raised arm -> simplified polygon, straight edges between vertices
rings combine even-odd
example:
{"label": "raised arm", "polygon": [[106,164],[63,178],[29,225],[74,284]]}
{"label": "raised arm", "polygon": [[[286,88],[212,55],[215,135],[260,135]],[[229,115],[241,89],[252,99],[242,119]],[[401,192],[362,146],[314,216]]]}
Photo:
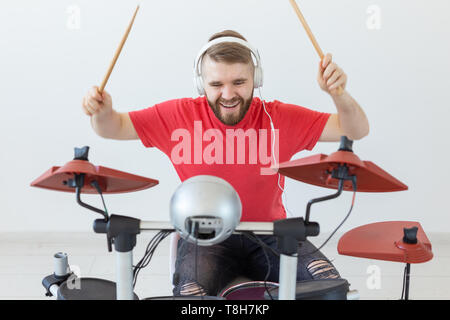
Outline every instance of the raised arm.
{"label": "raised arm", "polygon": [[90,116],[92,128],[100,136],[104,138],[120,140],[129,140],[138,139],[138,136],[128,114],[129,113],[119,113],[112,108],[112,98],[105,90],[101,95],[98,91],[98,87],[93,86],[83,98],[82,107],[83,110],[86,115]]}

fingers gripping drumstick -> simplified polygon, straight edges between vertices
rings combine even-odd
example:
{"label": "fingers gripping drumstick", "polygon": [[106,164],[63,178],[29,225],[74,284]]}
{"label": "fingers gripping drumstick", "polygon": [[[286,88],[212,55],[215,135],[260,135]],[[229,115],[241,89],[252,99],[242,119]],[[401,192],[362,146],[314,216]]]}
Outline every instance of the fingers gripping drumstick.
{"label": "fingers gripping drumstick", "polygon": [[127,38],[135,19],[137,12],[139,8],[139,5],[138,5],[131,20],[125,33],[119,45],[111,62],[107,72],[103,80],[101,85],[98,90],[100,94],[102,93],[105,87],[111,73],[119,56]]}
{"label": "fingers gripping drumstick", "polygon": [[[320,47],[311,30],[308,25],[295,0],[289,0],[292,6],[303,26],[307,34],[311,41],[319,56],[321,60],[323,59],[324,55]],[[337,89],[338,96],[339,95],[341,95],[343,90],[341,86],[340,85]]]}

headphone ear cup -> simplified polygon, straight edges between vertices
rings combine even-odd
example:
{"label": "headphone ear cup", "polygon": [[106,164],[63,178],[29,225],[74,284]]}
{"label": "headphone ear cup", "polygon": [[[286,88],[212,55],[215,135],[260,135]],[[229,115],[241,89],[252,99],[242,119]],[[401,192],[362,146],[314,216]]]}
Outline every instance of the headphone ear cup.
{"label": "headphone ear cup", "polygon": [[205,89],[204,91],[203,81],[201,75],[196,75],[194,79],[195,85],[197,89],[199,95],[205,95]]}
{"label": "headphone ear cup", "polygon": [[254,80],[254,87],[255,89],[261,87],[262,87],[263,83],[263,73],[262,68],[258,66],[259,67],[255,67]]}

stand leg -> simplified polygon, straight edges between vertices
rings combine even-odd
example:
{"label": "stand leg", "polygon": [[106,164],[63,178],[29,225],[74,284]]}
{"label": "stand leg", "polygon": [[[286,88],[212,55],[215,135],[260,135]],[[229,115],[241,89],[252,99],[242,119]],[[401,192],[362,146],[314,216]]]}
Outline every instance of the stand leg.
{"label": "stand leg", "polygon": [[297,254],[290,255],[280,254],[280,264],[279,287],[279,300],[295,300],[296,285],[297,265],[298,259]]}
{"label": "stand leg", "polygon": [[410,265],[411,264],[407,263],[406,268],[406,275],[405,292],[405,300],[408,300],[409,298],[409,291],[410,275]]}
{"label": "stand leg", "polygon": [[133,264],[132,266],[133,254],[132,256],[133,251],[123,252],[116,251],[116,270],[117,274],[116,289],[116,298],[119,300],[134,300],[133,283]]}

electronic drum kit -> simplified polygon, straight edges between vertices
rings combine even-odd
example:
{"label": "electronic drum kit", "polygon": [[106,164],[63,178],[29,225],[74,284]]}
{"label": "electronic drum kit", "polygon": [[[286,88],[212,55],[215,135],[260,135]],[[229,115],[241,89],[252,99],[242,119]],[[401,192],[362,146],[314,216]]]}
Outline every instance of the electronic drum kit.
{"label": "electronic drum kit", "polygon": [[[145,299],[221,299],[234,300],[247,299],[256,300],[273,299],[278,300],[338,299],[342,300],[358,298],[357,292],[349,289],[349,283],[344,279],[329,279],[296,281],[297,257],[297,246],[308,237],[317,236],[320,229],[318,223],[310,221],[311,204],[336,198],[344,191],[363,192],[391,192],[407,190],[407,186],[370,161],[362,161],[353,153],[351,140],[342,136],[339,150],[329,155],[319,154],[282,163],[274,170],[287,177],[301,182],[330,189],[337,189],[337,194],[310,200],[307,205],[305,218],[290,218],[269,222],[240,222],[242,208],[239,196],[229,183],[219,177],[201,175],[185,180],[177,189],[172,197],[170,205],[170,222],[142,221],[132,217],[108,214],[106,207],[102,210],[82,201],[81,194],[100,194],[103,202],[103,194],[131,192],[150,188],[159,184],[156,180],[92,164],[88,159],[89,147],[75,148],[75,158],[62,166],[54,166],[32,182],[31,186],[50,190],[75,193],[77,203],[87,209],[100,214],[104,217],[94,221],[94,232],[106,234],[109,252],[114,247],[116,254],[116,282],[94,278],[78,278],[70,271],[67,254],[59,252],[54,257],[54,273],[44,278],[43,283],[48,296],[54,296],[60,299],[139,299],[133,290],[133,251],[138,233],[150,231],[178,232],[181,237],[198,245],[213,245],[224,240],[233,233],[250,232],[257,234],[271,234],[277,236],[280,255],[280,275],[278,283],[265,281],[245,281],[226,288],[217,296],[178,296],[153,297]],[[404,289],[408,300],[410,264],[426,262],[433,258],[431,244],[419,223],[410,221],[389,221],[365,225],[349,231],[340,238],[338,245],[339,254],[357,257],[406,263]],[[191,232],[194,225],[196,232]]]}

